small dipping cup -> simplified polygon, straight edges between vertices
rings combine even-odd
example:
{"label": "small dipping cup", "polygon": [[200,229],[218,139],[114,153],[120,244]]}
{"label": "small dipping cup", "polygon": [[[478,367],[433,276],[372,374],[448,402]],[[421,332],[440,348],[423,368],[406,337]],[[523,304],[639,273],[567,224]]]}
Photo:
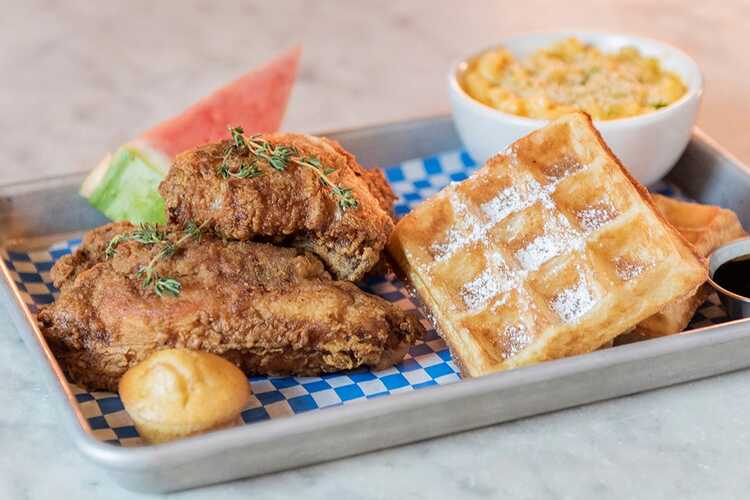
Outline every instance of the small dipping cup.
{"label": "small dipping cup", "polygon": [[[750,238],[743,238],[724,245],[716,249],[709,256],[709,282],[713,288],[717,291],[720,299],[727,310],[728,316],[732,319],[740,319],[750,317],[750,297],[739,295],[718,285],[713,279],[717,269],[724,264],[739,257],[750,255]],[[746,277],[750,281],[750,275]]]}

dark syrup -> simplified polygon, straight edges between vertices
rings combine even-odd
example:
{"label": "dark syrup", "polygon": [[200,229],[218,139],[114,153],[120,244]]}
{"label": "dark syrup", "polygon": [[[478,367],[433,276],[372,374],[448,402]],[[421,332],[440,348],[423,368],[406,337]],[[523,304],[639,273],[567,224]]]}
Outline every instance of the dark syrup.
{"label": "dark syrup", "polygon": [[745,297],[750,297],[750,255],[745,255],[726,262],[717,268],[713,277],[713,281],[721,287],[738,295]]}

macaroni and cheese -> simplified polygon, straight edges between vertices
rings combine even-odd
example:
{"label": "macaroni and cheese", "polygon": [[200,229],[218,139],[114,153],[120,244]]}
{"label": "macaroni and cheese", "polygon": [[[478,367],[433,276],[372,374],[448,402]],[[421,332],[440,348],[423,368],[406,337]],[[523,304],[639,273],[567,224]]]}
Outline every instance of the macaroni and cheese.
{"label": "macaroni and cheese", "polygon": [[686,86],[675,73],[663,69],[656,58],[643,56],[636,48],[627,47],[613,53],[606,53],[575,38],[569,38],[548,48],[539,50],[527,58],[518,61],[505,49],[499,48],[484,53],[472,60],[462,77],[462,86],[471,97],[487,105],[507,113],[537,119],[552,119],[576,110],[586,111],[594,119],[607,120],[645,114],[669,105],[682,97],[686,92]]}

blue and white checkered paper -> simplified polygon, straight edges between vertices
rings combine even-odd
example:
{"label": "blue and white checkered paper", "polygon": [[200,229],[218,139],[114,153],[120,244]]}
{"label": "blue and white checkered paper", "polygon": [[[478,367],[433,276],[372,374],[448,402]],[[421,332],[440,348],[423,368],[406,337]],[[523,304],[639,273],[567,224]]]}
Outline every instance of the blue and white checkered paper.
{"label": "blue and white checkered paper", "polygon": [[[323,409],[454,382],[460,379],[458,371],[445,344],[394,275],[370,280],[364,284],[364,288],[407,310],[414,310],[428,330],[425,338],[412,347],[403,361],[389,369],[378,371],[363,369],[314,377],[250,377],[253,395],[250,405],[241,414],[246,424]],[[464,151],[451,151],[439,155],[407,161],[385,169],[386,176],[399,198],[396,207],[397,216],[402,216],[421,201],[433,195],[450,182],[464,180],[476,167],[472,160]],[[76,249],[81,240],[71,240],[58,243],[48,248],[34,251],[2,250],[2,256],[26,304],[33,313],[41,306],[53,302],[58,293],[52,284],[49,273],[54,261]],[[77,400],[94,436],[109,443],[125,446],[139,445],[141,441],[117,394],[101,392],[89,392],[74,386]],[[697,313],[691,324],[692,328],[723,322],[726,316],[714,295]]]}

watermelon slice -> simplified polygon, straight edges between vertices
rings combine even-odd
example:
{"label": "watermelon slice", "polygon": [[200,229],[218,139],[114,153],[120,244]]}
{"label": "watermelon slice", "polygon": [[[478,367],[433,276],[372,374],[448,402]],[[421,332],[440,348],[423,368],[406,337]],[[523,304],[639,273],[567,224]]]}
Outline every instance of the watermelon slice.
{"label": "watermelon slice", "polygon": [[164,203],[158,192],[158,185],[165,175],[174,156],[185,150],[225,138],[228,126],[240,126],[250,133],[274,132],[280,127],[295,78],[301,51],[299,46],[282,54],[264,66],[249,73],[201,100],[182,113],[147,131],[103,159],[82,184],[80,192],[92,205],[112,220],[129,220],[135,223],[146,222],[165,223]]}

